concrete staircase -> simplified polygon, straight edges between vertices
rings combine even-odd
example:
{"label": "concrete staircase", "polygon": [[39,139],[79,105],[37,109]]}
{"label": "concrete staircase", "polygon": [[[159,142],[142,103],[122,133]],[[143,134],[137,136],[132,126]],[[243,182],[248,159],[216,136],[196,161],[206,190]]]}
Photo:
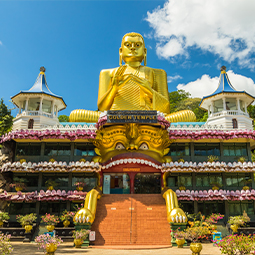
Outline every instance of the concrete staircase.
{"label": "concrete staircase", "polygon": [[98,202],[96,217],[91,230],[96,232],[96,241],[91,243],[97,245],[171,245],[170,227],[167,221],[167,218],[165,201],[160,194],[124,194],[118,195],[113,194],[109,195],[103,195],[101,199]]}

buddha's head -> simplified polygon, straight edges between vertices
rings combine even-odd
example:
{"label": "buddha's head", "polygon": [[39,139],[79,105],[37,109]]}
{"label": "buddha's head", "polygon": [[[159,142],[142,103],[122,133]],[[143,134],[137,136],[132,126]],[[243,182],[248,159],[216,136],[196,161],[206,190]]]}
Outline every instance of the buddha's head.
{"label": "buddha's head", "polygon": [[144,40],[141,34],[132,32],[133,33],[129,33],[125,34],[122,40],[121,47],[119,50],[120,60],[120,65],[122,65],[122,60],[126,63],[131,63],[135,62],[140,63],[144,60],[144,65],[146,65],[146,58],[147,50],[145,46]]}

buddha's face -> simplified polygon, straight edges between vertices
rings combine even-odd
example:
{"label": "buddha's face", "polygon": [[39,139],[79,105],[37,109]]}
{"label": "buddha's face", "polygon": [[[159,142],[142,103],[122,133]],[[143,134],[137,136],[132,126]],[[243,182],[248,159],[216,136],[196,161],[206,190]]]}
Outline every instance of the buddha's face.
{"label": "buddha's face", "polygon": [[122,58],[125,63],[128,62],[142,62],[144,58],[144,55],[146,51],[142,38],[138,36],[133,36],[135,37],[129,36],[127,36],[123,39],[122,46],[120,49],[120,54],[122,54]]}
{"label": "buddha's face", "polygon": [[158,127],[151,126],[147,125],[139,125],[132,123],[131,124],[121,125],[117,125],[106,127],[102,129],[97,132],[97,136],[94,142],[97,148],[95,150],[98,155],[100,155],[100,162],[104,163],[112,159],[113,160],[117,158],[119,159],[129,157],[136,157],[142,159],[146,159],[151,158],[152,161],[155,160],[158,162],[164,162],[164,156],[168,153],[169,149],[170,142],[167,131]]}

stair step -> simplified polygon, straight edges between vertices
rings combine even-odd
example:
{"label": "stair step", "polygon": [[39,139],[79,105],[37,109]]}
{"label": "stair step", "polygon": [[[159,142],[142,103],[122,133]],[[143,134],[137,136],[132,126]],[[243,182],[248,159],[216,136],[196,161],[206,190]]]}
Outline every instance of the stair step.
{"label": "stair step", "polygon": [[132,244],[147,245],[171,245],[170,228],[167,221],[166,206],[164,200],[160,194],[120,194],[122,195],[113,194],[111,195],[103,195],[101,199],[98,202],[96,217],[92,227],[92,231],[96,231],[96,239],[93,243],[96,245],[128,245]]}

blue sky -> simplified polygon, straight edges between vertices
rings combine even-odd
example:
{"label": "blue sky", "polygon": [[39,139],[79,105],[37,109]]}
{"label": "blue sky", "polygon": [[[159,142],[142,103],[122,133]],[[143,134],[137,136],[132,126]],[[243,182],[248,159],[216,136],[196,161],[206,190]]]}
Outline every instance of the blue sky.
{"label": "blue sky", "polygon": [[0,1],[0,95],[11,108],[10,97],[22,90],[26,90],[32,87],[39,73],[40,66],[45,66],[48,85],[52,92],[63,97],[67,105],[67,109],[59,113],[69,115],[73,109],[82,109],[97,110],[97,99],[98,81],[100,70],[118,66],[118,52],[123,34],[134,31],[141,33],[145,38],[145,42],[148,52],[147,66],[164,69],[168,73],[169,91],[173,91],[179,88],[185,89],[191,93],[193,97],[200,97],[211,93],[216,89],[220,66],[226,65],[229,72],[229,76],[232,83],[237,89],[246,90],[255,96],[255,65],[254,61],[255,41],[255,17],[252,12],[255,8],[255,0],[246,0],[244,5],[242,0],[236,0],[233,6],[231,0],[219,1],[178,0],[163,1],[159,0],[141,1],[21,1]]}

